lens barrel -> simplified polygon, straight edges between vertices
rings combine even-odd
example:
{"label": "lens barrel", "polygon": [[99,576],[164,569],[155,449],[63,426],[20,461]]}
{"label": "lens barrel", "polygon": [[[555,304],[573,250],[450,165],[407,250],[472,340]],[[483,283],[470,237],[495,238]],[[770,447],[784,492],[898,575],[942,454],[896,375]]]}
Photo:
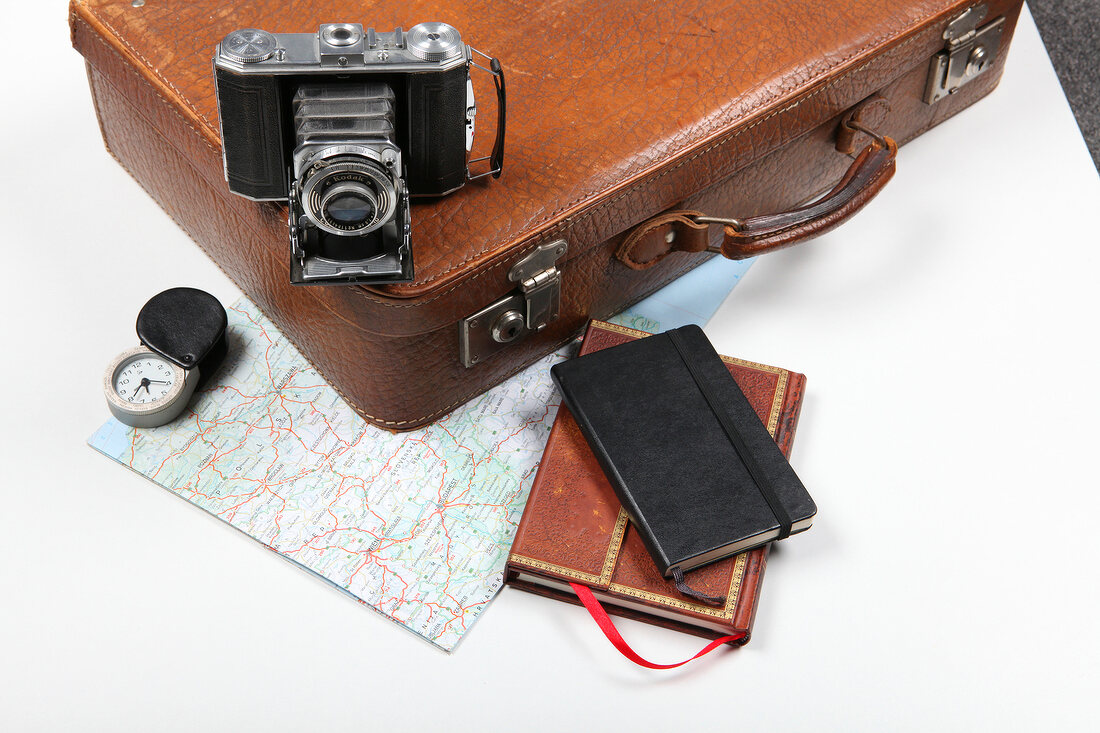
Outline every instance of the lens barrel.
{"label": "lens barrel", "polygon": [[343,156],[309,170],[302,187],[301,199],[304,211],[318,228],[331,234],[353,236],[366,234],[384,225],[395,213],[397,202],[397,195],[392,178],[386,170],[369,158],[357,156]]}

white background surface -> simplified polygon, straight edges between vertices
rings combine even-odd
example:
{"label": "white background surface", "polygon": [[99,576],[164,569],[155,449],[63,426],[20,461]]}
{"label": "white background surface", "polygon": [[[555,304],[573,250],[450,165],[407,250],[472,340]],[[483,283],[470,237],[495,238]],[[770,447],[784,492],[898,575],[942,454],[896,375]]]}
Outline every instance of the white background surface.
{"label": "white background surface", "polygon": [[[792,460],[821,507],[816,526],[771,554],[752,643],[669,673],[637,669],[611,648],[584,611],[507,588],[450,657],[317,581],[204,513],[94,452],[84,441],[107,416],[98,381],[108,360],[132,342],[135,312],[153,292],[182,283],[202,287],[229,304],[239,292],[103,150],[78,55],[69,48],[63,3],[6,5],[2,36],[5,99],[0,127],[3,262],[0,467],[0,727],[6,730],[488,730],[591,727],[832,730],[1096,730],[1100,623],[1098,560],[1096,285],[1100,183],[1029,17],[1021,23],[1001,88],[977,106],[905,147],[894,182],[854,221],[815,243],[759,260],[706,329],[720,351],[805,372],[810,386]],[[670,662],[695,652],[701,641],[624,620],[619,628],[645,657]]]}

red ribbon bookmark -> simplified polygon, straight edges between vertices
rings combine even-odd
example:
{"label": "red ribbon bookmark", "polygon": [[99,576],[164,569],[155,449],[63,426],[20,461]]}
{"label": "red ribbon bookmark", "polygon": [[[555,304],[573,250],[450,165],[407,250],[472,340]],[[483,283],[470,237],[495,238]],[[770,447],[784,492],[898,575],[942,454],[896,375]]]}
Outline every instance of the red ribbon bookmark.
{"label": "red ribbon bookmark", "polygon": [[607,638],[616,648],[619,652],[636,664],[652,669],[669,669],[676,668],[705,655],[722,645],[728,642],[740,639],[745,636],[744,632],[719,638],[713,641],[693,656],[681,662],[672,664],[657,664],[647,661],[636,653],[624,640],[612,622],[607,613],[588,587],[574,583],[569,584]]}

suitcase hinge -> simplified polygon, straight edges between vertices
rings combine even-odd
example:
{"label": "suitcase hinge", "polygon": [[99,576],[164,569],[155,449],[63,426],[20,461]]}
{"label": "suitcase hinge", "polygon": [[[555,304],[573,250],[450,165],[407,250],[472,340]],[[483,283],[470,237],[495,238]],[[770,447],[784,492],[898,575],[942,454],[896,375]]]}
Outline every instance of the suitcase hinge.
{"label": "suitcase hinge", "polygon": [[951,21],[944,32],[945,49],[932,57],[924,101],[930,105],[952,94],[991,67],[998,52],[1005,22],[1005,17],[1000,17],[980,26],[987,13],[987,5],[979,4],[966,10]]}
{"label": "suitcase hinge", "polygon": [[513,292],[459,322],[459,353],[464,366],[471,367],[512,343],[519,341],[528,334],[539,331],[558,317],[559,311],[561,277],[556,265],[567,249],[567,243],[562,239],[543,244],[515,263],[508,273],[509,280],[518,284],[518,292]]}

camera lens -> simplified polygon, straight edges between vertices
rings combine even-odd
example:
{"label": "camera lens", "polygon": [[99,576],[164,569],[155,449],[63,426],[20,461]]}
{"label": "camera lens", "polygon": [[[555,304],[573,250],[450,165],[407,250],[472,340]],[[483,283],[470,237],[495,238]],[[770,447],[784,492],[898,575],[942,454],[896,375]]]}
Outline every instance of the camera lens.
{"label": "camera lens", "polygon": [[385,225],[395,214],[398,196],[391,174],[376,163],[363,157],[348,155],[327,159],[324,164],[307,170],[302,185],[301,199],[303,210],[317,227],[331,234],[351,237],[364,235]]}
{"label": "camera lens", "polygon": [[335,185],[325,196],[322,204],[324,215],[336,225],[356,229],[372,222],[377,214],[377,200],[373,193],[364,185],[360,184]]}

